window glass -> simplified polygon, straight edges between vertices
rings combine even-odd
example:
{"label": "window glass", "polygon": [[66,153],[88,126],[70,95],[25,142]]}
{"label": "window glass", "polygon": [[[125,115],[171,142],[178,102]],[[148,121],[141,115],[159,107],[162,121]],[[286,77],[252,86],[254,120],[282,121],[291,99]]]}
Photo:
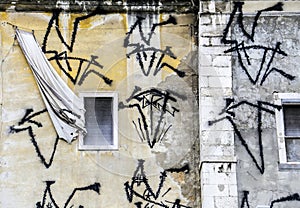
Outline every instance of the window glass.
{"label": "window glass", "polygon": [[286,138],[286,146],[287,158],[287,162],[299,162],[300,160],[300,139],[290,138]]}
{"label": "window glass", "polygon": [[284,105],[283,108],[284,118],[285,136],[295,136],[300,137],[300,106],[298,105]]}
{"label": "window glass", "polygon": [[85,126],[87,131],[87,135],[80,135],[79,140],[79,150],[105,150],[118,150],[118,94],[115,92],[82,92],[79,94],[82,99],[86,111],[85,114]]}
{"label": "window glass", "polygon": [[279,107],[283,107],[275,110],[276,124],[278,144],[279,165],[279,169],[282,170],[296,169],[299,170],[300,168],[300,93],[274,93],[274,104]]}
{"label": "window glass", "polygon": [[113,145],[113,126],[112,105],[113,99],[109,97],[84,97],[84,101],[86,112],[85,116],[86,122],[87,133],[84,138],[83,143],[85,145]]}

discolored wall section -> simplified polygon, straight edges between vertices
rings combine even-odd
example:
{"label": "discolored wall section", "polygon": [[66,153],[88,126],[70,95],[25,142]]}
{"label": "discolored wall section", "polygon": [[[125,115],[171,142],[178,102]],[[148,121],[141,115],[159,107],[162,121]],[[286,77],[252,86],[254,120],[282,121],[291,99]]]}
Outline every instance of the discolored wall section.
{"label": "discolored wall section", "polygon": [[275,93],[299,93],[298,71],[299,49],[299,1],[201,1],[200,8],[199,43],[199,66],[200,116],[200,155],[201,197],[202,207],[235,207],[246,208],[253,207],[257,208],[274,207],[299,207],[299,170],[298,163],[280,164],[277,128],[275,114],[281,111],[283,107],[276,103]]}
{"label": "discolored wall section", "polygon": [[[281,109],[277,106],[273,106],[275,100],[274,93],[297,93],[299,88],[298,77],[298,45],[299,40],[298,35],[298,27],[299,23],[297,15],[286,14],[281,16],[264,16],[260,17],[254,34],[254,43],[247,42],[247,45],[257,45],[270,48],[268,51],[264,48],[258,49],[250,48],[248,54],[252,64],[247,66],[246,70],[250,72],[250,77],[258,77],[257,83],[252,82],[243,71],[240,66],[242,59],[238,58],[237,52],[233,54],[233,77],[239,77],[233,80],[234,94],[235,102],[245,101],[257,105],[256,107],[242,106],[235,109],[236,117],[236,123],[242,136],[246,141],[249,148],[249,152],[245,151],[245,143],[243,146],[240,139],[236,139],[236,150],[239,157],[239,168],[238,175],[240,198],[248,196],[248,202],[259,205],[263,205],[273,203],[275,207],[295,207],[299,206],[299,201],[295,200],[288,200],[287,197],[299,192],[298,176],[299,172],[295,169],[285,170],[280,168],[278,150],[277,132],[274,112]],[[240,41],[243,33],[238,29],[233,29],[233,37]],[[245,18],[244,25],[248,27],[253,24],[253,15]],[[263,62],[264,52],[267,52],[264,64]],[[254,159],[249,159],[249,153],[252,153]],[[274,203],[279,198],[283,201]],[[264,102],[268,102],[265,104],[260,104]],[[259,65],[263,65],[262,69]],[[266,111],[266,107],[270,112]]]}
{"label": "discolored wall section", "polygon": [[[1,166],[0,207],[15,207],[148,207],[153,205],[157,207],[197,207],[199,203],[199,177],[198,173],[199,161],[198,119],[197,42],[196,34],[197,16],[194,12],[196,6],[186,2],[186,9],[175,12],[176,4],[160,3],[162,10],[137,5],[125,6],[115,1],[106,6],[101,4],[97,7],[94,2],[75,3],[76,7],[66,1],[59,1],[47,4],[42,2],[20,2],[15,3],[2,1],[0,17],[1,45],[1,123],[0,162]],[[57,72],[76,94],[84,92],[117,92],[119,103],[118,112],[119,120],[118,125],[119,147],[117,151],[78,151],[78,139],[69,144],[58,138],[51,122],[32,73],[15,38],[15,27],[28,31],[33,31],[37,41]],[[134,126],[138,121],[155,126],[152,130]],[[144,95],[143,101],[139,102],[132,97],[137,93]],[[141,137],[142,130],[151,132],[150,137]],[[130,105],[141,106],[142,112],[130,107]],[[157,131],[161,135],[158,140],[152,140]],[[166,110],[162,103],[166,103],[168,107],[174,111]],[[142,46],[137,52],[134,43]],[[162,9],[168,4],[169,11]],[[154,97],[159,101],[153,102]],[[144,49],[151,48],[150,52]]]}

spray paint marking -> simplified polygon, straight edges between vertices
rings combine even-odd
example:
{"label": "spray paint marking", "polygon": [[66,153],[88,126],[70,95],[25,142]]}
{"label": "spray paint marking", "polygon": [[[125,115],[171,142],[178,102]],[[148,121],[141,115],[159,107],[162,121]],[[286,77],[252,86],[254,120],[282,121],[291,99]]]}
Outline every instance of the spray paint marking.
{"label": "spray paint marking", "polygon": [[[94,74],[102,79],[107,85],[111,85],[112,80],[105,76],[101,73],[96,70],[103,69],[103,66],[96,61],[97,56],[91,55],[91,58],[89,59],[82,58],[69,55],[73,52],[79,25],[81,21],[83,21],[102,13],[99,6],[96,10],[86,15],[76,18],[73,24],[73,28],[72,35],[70,43],[67,43],[62,34],[59,23],[59,16],[62,10],[54,10],[52,17],[48,24],[47,30],[45,34],[42,46],[42,51],[47,54],[52,54],[52,56],[47,60],[51,61],[55,61],[58,66],[67,76],[73,84],[77,83],[79,76],[84,66],[85,66],[84,71],[78,84],[81,85],[88,75]],[[61,42],[68,50],[60,52],[56,50],[48,50],[47,46],[50,33],[53,28],[56,32],[57,36]],[[76,69],[72,68],[72,64],[77,65]],[[72,72],[76,71],[75,76],[72,73]],[[65,68],[63,65],[64,62]]]}
{"label": "spray paint marking", "polygon": [[[220,114],[227,113],[227,115],[218,119],[211,121],[209,121],[209,125],[212,125],[225,119],[229,121],[233,127],[235,133],[242,144],[246,150],[248,154],[252,159],[260,173],[263,174],[265,169],[264,160],[263,150],[262,133],[262,112],[271,113],[269,114],[274,115],[275,113],[274,109],[280,110],[282,106],[275,105],[267,102],[261,101],[257,101],[256,105],[247,101],[242,101],[235,104],[232,103],[234,103],[234,99],[226,99],[226,106]],[[257,130],[258,136],[259,152],[259,156],[261,163],[260,165],[258,161],[258,160],[254,155],[250,149],[246,141],[240,131],[237,123],[234,119],[235,115],[236,115],[234,111],[236,109],[240,106],[242,106],[243,105],[247,105],[251,107],[256,108],[257,112],[257,122],[258,126]]]}
{"label": "spray paint marking", "polygon": [[172,172],[170,173],[174,172],[178,173],[183,172],[188,174],[190,172],[190,168],[189,164],[185,164],[183,167],[179,168],[172,168],[165,170],[168,172]]}
{"label": "spray paint marking", "polygon": [[[251,83],[254,85],[258,83],[258,81],[261,86],[265,82],[267,78],[271,73],[275,72],[286,78],[290,80],[294,80],[295,76],[289,74],[275,67],[272,67],[272,62],[274,61],[275,55],[288,56],[280,47],[281,43],[277,42],[274,47],[269,47],[260,45],[252,44],[246,46],[245,41],[233,40],[229,39],[228,36],[229,30],[237,13],[237,24],[241,30],[243,35],[248,39],[254,43],[255,30],[258,24],[259,17],[263,12],[274,11],[282,11],[283,3],[278,3],[271,7],[258,11],[254,19],[250,33],[246,31],[245,27],[243,23],[243,12],[242,8],[244,3],[242,2],[234,2],[234,8],[230,16],[229,20],[225,29],[224,28],[223,36],[221,42],[225,44],[231,44],[234,46],[223,53],[230,53],[236,51],[238,56],[238,60],[240,65],[242,69],[246,74]],[[248,53],[252,50],[253,51],[262,52],[261,62],[257,68],[256,66],[257,72],[255,76],[251,75],[250,72],[256,69],[249,68],[252,64]]]}
{"label": "spray paint marking", "polygon": [[[37,202],[36,204],[36,208],[59,208],[59,207],[55,200],[51,191],[51,186],[56,182],[54,181],[46,181],[46,188],[44,192],[42,201]],[[79,192],[86,191],[93,191],[97,193],[98,194],[100,194],[100,187],[101,187],[100,183],[96,183],[98,182],[95,183],[88,186],[76,188],[74,189],[66,201],[63,207],[63,208],[67,208],[69,205],[69,204],[75,195],[76,194]],[[84,208],[84,206],[80,205],[79,208]],[[70,208],[75,206],[71,204]],[[47,201],[47,194],[49,198]]]}
{"label": "spray paint marking", "polygon": [[[248,200],[249,191],[243,191],[243,196],[242,201],[241,208],[250,208]],[[245,207],[246,204],[247,207]]]}
{"label": "spray paint marking", "polygon": [[[119,105],[119,108],[136,108],[138,111],[140,116],[137,121],[132,121],[141,141],[147,141],[150,148],[153,148],[157,142],[161,142],[164,138],[169,130],[172,126],[171,124],[166,124],[165,119],[166,114],[170,115],[175,118],[175,113],[179,112],[179,109],[171,105],[177,102],[176,98],[170,95],[169,91],[161,91],[157,89],[152,89],[140,92],[141,90],[140,88],[136,87],[131,97],[125,101],[132,103],[126,105],[121,102]],[[149,119],[146,118],[146,114],[144,111],[150,112]],[[154,116],[156,112],[160,112],[159,113],[158,119],[155,119]]]}
{"label": "spray paint marking", "polygon": [[225,29],[224,28],[223,36],[221,40],[224,44],[228,44],[235,43],[238,41],[236,40],[227,39],[228,33],[234,18],[237,12],[239,12],[237,19],[238,26],[240,27],[244,36],[245,36],[253,42],[254,42],[255,28],[257,27],[259,18],[262,13],[262,12],[275,11],[283,11],[283,3],[278,3],[275,5],[271,7],[261,10],[258,11],[254,19],[253,24],[251,29],[251,33],[249,33],[247,32],[243,23],[243,12],[242,7],[243,9],[244,2],[234,2],[234,8],[230,16],[229,20]]}
{"label": "spray paint marking", "polygon": [[[279,204],[277,203],[285,204],[287,202],[295,201],[299,201],[300,203],[300,197],[298,193],[295,193],[284,197],[280,197],[279,199],[272,200],[269,207],[272,208],[274,207],[274,204]],[[250,208],[248,201],[248,199],[249,191],[243,191],[243,197],[242,201],[241,208],[245,208],[245,203],[247,206],[247,208]]]}
{"label": "spray paint marking", "polygon": [[[178,59],[171,50],[171,47],[167,46],[164,50],[151,46],[151,41],[157,27],[166,25],[171,24],[176,25],[177,23],[176,19],[170,15],[168,20],[162,22],[157,24],[153,24],[149,33],[145,36],[143,29],[143,22],[145,18],[138,16],[136,22],[131,26],[130,31],[126,33],[126,37],[124,40],[124,48],[132,48],[131,52],[127,53],[127,58],[130,58],[130,56],[135,54],[140,67],[142,72],[147,77],[153,69],[154,70],[153,75],[155,76],[159,72],[165,67],[169,68],[176,73],[180,77],[184,77],[186,73],[177,69],[171,65],[163,61],[165,56],[169,57],[173,59]],[[141,40],[133,43],[130,43],[131,36],[133,36],[133,32],[137,29]]]}
{"label": "spray paint marking", "polygon": [[[171,189],[172,188],[168,188],[165,192],[162,193],[165,182],[167,175],[166,171],[161,172],[160,177],[160,181],[158,187],[155,192],[150,185],[144,169],[144,160],[138,160],[138,165],[136,169],[132,178],[131,183],[128,181],[124,184],[125,188],[126,195],[129,202],[132,203],[134,197],[138,198],[140,201],[134,203],[137,208],[163,207],[164,208],[189,208],[188,206],[182,205],[180,199],[177,199],[174,201],[165,200],[164,198]],[[163,197],[163,199],[159,200],[160,197]]]}
{"label": "spray paint marking", "polygon": [[300,197],[298,193],[294,193],[294,194],[284,197],[282,197],[278,199],[272,201],[270,205],[270,208],[273,208],[274,206],[274,204],[279,203],[291,201],[299,201],[300,203]]}
{"label": "spray paint marking", "polygon": [[43,127],[42,123],[39,122],[33,119],[43,113],[47,112],[47,110],[45,109],[35,113],[33,113],[33,109],[27,109],[25,114],[23,118],[20,121],[17,126],[14,125],[10,127],[10,133],[18,133],[23,131],[27,131],[31,139],[31,141],[34,147],[38,157],[39,157],[43,165],[47,168],[49,168],[52,164],[56,150],[59,138],[58,136],[56,137],[52,152],[50,157],[49,162],[47,162],[44,156],[41,152],[38,144],[36,140],[36,135],[34,134],[33,127],[34,126],[30,125],[26,127],[22,127],[22,125],[27,124],[25,123],[36,125],[38,128],[42,128]]}

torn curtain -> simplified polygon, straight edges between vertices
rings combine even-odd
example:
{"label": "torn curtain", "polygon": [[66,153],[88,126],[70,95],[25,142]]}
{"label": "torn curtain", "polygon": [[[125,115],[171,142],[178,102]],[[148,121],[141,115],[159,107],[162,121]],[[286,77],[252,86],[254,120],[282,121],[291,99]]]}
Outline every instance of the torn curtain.
{"label": "torn curtain", "polygon": [[33,33],[16,29],[16,36],[20,46],[31,68],[39,88],[41,94],[53,124],[59,137],[70,143],[79,134],[86,134],[84,114],[85,112],[83,102],[73,92],[57,73],[50,63],[41,49],[35,38]]}

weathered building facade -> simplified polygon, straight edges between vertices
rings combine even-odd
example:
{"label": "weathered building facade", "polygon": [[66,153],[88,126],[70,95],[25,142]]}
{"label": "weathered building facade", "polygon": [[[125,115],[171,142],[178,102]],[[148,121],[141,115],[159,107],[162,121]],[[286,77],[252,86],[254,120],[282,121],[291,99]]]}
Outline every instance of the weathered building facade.
{"label": "weathered building facade", "polygon": [[[0,207],[96,207],[195,207],[199,202],[198,151],[197,57],[196,38],[198,6],[190,3],[148,2],[149,3],[110,1],[105,2],[91,1],[29,1],[9,2],[1,1],[1,9],[1,98],[2,102],[1,121],[1,170]],[[42,98],[45,92],[43,83],[50,81],[38,74],[36,81],[24,55],[29,59],[41,54],[36,50],[22,53],[20,43],[15,39],[16,31],[26,31],[25,35],[29,37],[33,34],[42,51],[61,78],[84,103],[87,134],[84,138],[78,138],[68,143],[56,133],[50,113]],[[59,91],[45,96],[51,109],[62,118],[71,121],[67,116],[68,111],[64,109],[58,111],[53,99]],[[94,125],[102,128],[101,132],[95,131]],[[29,49],[35,43],[30,42]]]}
{"label": "weathered building facade", "polygon": [[[129,207],[145,208],[149,207],[256,208],[291,208],[300,207],[299,184],[299,128],[300,99],[298,78],[300,2],[296,1],[249,0],[241,1],[128,1],[11,1],[5,0],[0,2],[1,92],[0,189],[0,207],[70,208]],[[64,102],[65,97],[60,97],[60,91],[65,91],[65,83],[85,107],[85,125],[87,134],[77,136],[70,140],[61,136],[57,128],[56,116],[70,124],[80,117],[68,109],[64,109],[57,103]],[[53,79],[47,77],[52,65],[57,76],[54,80],[62,86],[51,87]],[[26,44],[31,49],[36,44],[40,45],[40,50],[27,50],[21,46]],[[39,74],[33,71],[45,65],[49,68]],[[51,66],[39,59],[44,53]],[[15,34],[26,34],[23,38]]]}
{"label": "weathered building facade", "polygon": [[299,153],[297,131],[299,127],[297,116],[299,103],[299,74],[298,70],[299,50],[299,1],[202,1],[200,8],[199,43],[199,63],[200,121],[201,191],[202,207],[238,207],[242,208],[299,207]]}

